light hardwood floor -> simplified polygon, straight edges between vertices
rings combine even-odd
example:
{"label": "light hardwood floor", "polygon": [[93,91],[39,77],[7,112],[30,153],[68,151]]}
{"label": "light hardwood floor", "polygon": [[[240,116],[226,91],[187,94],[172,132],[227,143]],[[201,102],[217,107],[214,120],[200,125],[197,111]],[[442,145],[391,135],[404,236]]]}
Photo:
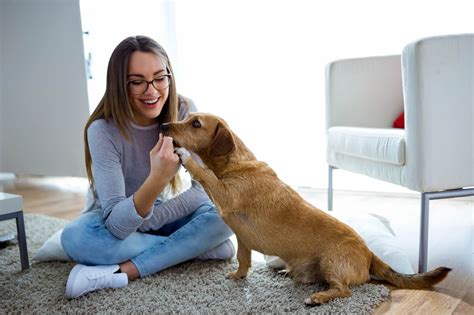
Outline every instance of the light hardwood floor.
{"label": "light hardwood floor", "polygon": [[[377,307],[376,314],[474,314],[474,279],[473,252],[474,202],[471,197],[457,199],[433,201],[430,208],[430,226],[429,269],[442,265],[454,268],[448,278],[431,291],[421,291],[392,289],[391,298]],[[345,192],[336,190],[334,196],[334,211],[349,212],[365,211],[381,215],[390,220],[392,229],[396,232],[398,244],[408,253],[412,267],[416,270],[418,255],[419,199],[416,195],[371,193],[365,192]],[[65,219],[71,219],[79,215],[80,211],[85,205],[87,184],[86,180],[80,178],[31,177],[21,176],[15,180],[0,182],[0,191],[22,195],[24,199],[24,213],[39,213]],[[301,188],[297,190],[310,202],[322,209],[326,209],[326,195],[324,191]]]}

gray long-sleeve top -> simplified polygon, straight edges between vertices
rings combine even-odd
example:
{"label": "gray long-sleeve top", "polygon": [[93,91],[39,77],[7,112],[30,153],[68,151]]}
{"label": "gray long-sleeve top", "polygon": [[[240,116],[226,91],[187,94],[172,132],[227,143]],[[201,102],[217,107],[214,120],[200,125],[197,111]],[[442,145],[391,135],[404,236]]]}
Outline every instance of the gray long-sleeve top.
{"label": "gray long-sleeve top", "polygon": [[[186,216],[194,211],[205,202],[210,202],[209,198],[200,185],[193,181],[191,188],[166,202],[161,194],[157,199],[148,215],[144,218],[137,213],[132,196],[141,186],[150,172],[150,160],[149,153],[156,144],[159,137],[159,124],[144,127],[132,124],[130,130],[130,142],[124,139],[113,121],[108,122],[104,119],[98,119],[92,123],[88,129],[88,140],[92,161],[92,168],[97,196],[94,200],[92,192],[88,193],[88,205],[85,212],[95,209],[102,209],[106,227],[117,238],[124,239],[133,232],[137,231],[144,232],[151,230],[157,230],[164,225]],[[186,117],[188,112],[180,109],[180,120]]]}

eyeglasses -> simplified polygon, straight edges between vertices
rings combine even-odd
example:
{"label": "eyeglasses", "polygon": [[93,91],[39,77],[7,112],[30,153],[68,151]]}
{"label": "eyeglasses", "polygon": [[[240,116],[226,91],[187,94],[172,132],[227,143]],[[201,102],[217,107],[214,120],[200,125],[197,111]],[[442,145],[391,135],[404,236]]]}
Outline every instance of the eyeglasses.
{"label": "eyeglasses", "polygon": [[165,89],[169,86],[171,74],[166,74],[153,79],[153,80],[149,81],[143,80],[133,80],[126,82],[129,87],[131,93],[137,95],[144,94],[147,90],[150,84],[157,90],[160,91]]}

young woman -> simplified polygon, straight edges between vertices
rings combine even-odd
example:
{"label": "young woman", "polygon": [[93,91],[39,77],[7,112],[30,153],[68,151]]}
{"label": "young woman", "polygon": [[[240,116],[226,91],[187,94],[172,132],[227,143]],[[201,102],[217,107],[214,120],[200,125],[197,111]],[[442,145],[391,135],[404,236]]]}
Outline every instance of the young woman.
{"label": "young woman", "polygon": [[[71,270],[66,287],[66,296],[71,299],[102,288],[116,288],[126,286],[128,281],[153,274],[169,267],[193,258],[210,259],[230,259],[236,252],[229,238],[233,233],[219,216],[214,206],[200,185],[193,181],[190,189],[178,194],[180,183],[178,171],[180,166],[179,157],[174,153],[173,140],[159,133],[161,123],[184,119],[192,106],[191,102],[177,94],[173,71],[168,56],[162,47],[152,39],[144,36],[128,37],[115,48],[108,65],[106,91],[100,103],[87,122],[84,133],[86,167],[90,185],[87,208],[83,214],[64,228],[61,239],[65,252],[78,264]],[[175,197],[167,198],[170,193]]]}

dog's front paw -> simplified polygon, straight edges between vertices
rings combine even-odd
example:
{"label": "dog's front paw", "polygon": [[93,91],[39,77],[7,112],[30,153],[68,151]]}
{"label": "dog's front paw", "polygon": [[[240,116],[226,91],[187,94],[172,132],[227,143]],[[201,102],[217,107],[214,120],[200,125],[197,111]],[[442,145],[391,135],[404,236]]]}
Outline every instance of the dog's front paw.
{"label": "dog's front paw", "polygon": [[231,272],[226,275],[226,278],[229,279],[236,280],[240,280],[246,277],[246,274],[239,273],[238,271],[234,271],[236,272]]}
{"label": "dog's front paw", "polygon": [[184,148],[180,147],[175,149],[175,153],[178,154],[178,155],[180,159],[182,164],[184,165],[188,162],[191,157],[191,155],[189,151]]}

